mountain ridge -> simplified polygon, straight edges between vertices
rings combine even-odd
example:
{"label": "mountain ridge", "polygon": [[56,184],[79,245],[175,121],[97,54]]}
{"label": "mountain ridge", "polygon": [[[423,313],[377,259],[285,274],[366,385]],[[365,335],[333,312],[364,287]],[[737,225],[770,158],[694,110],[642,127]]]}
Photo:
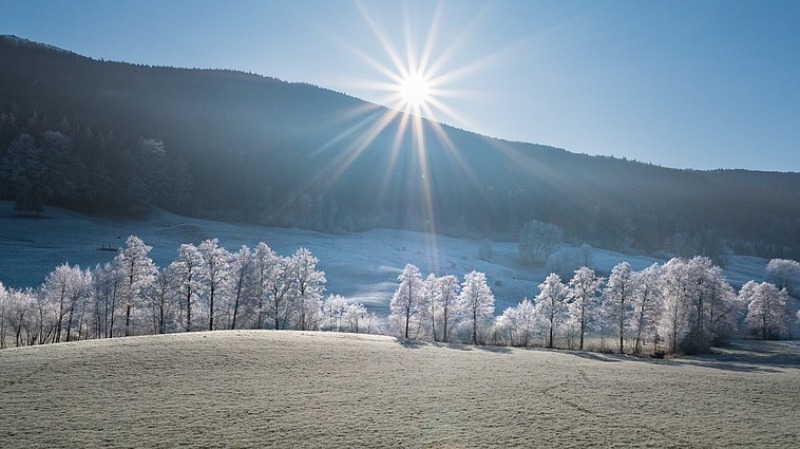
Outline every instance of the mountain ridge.
{"label": "mountain ridge", "polygon": [[[415,147],[402,115],[333,90],[230,70],[156,67],[98,60],[46,47],[9,45],[7,38],[0,38],[0,55],[7,63],[0,73],[0,155],[8,159],[12,145],[23,133],[32,136],[32,145],[46,148],[44,133],[54,130],[67,138],[71,154],[82,164],[86,180],[63,182],[79,185],[73,192],[45,192],[45,203],[97,213],[139,213],[153,206],[196,216],[320,230],[346,231],[382,227],[418,230],[513,241],[524,223],[533,219],[558,225],[572,241],[648,253],[663,251],[680,255],[720,255],[727,250],[770,257],[797,255],[800,242],[796,224],[800,222],[800,173],[741,170],[696,170],[676,169],[606,156],[592,156],[550,146],[503,140],[441,124],[441,131],[424,121],[425,152]],[[21,189],[4,177],[0,197],[13,200]]]}

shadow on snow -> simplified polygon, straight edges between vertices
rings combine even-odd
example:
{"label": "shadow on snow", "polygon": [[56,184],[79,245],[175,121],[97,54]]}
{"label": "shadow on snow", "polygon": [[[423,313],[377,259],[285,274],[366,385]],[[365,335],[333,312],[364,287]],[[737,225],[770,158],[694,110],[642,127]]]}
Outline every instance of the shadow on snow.
{"label": "shadow on snow", "polygon": [[444,348],[456,350],[467,351],[477,350],[495,353],[505,354],[509,354],[513,351],[509,347],[490,345],[476,345],[457,343],[431,342],[411,339],[395,338],[395,341],[401,346],[408,349],[419,349],[425,347],[431,347]]}

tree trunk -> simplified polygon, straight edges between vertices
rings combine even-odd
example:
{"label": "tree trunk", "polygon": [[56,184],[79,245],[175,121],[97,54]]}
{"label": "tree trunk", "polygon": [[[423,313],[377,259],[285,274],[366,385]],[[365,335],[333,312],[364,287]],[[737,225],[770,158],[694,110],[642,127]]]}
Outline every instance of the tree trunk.
{"label": "tree trunk", "polygon": [[476,345],[477,345],[477,302],[478,304],[477,298],[473,298],[473,322],[472,343]]}
{"label": "tree trunk", "polygon": [[581,306],[580,334],[579,349],[582,350],[584,349],[584,339],[586,323],[586,306],[585,301],[582,301]]}
{"label": "tree trunk", "polygon": [[442,341],[444,342],[448,342],[448,309],[446,305],[443,309],[443,334]]}
{"label": "tree trunk", "polygon": [[130,336],[130,318],[132,305],[128,304],[126,306],[126,318],[125,329],[126,327],[125,333],[125,337]]}
{"label": "tree trunk", "polygon": [[410,282],[408,288],[408,295],[406,307],[405,325],[404,338],[407,339],[409,338],[409,327],[411,311],[412,296],[412,292]]}
{"label": "tree trunk", "polygon": [[240,300],[241,296],[242,287],[242,283],[241,278],[237,285],[237,290],[233,310],[233,312],[230,329],[233,330],[235,329]]}
{"label": "tree trunk", "polygon": [[274,329],[277,330],[279,329],[280,319],[279,312],[280,308],[279,305],[279,301],[277,297],[275,297],[274,318],[275,322],[274,325]]}
{"label": "tree trunk", "polygon": [[67,323],[66,342],[70,342],[71,340],[71,330],[73,321],[74,311],[74,306],[70,307]]}
{"label": "tree trunk", "polygon": [[213,326],[214,316],[214,302],[215,286],[212,281],[210,288],[209,305],[209,332],[214,330]]}
{"label": "tree trunk", "polygon": [[619,353],[622,354],[624,353],[624,319],[625,315],[624,306],[624,300],[620,305],[619,331]]}
{"label": "tree trunk", "polygon": [[22,318],[21,318],[16,328],[16,338],[15,343],[16,347],[20,347],[21,345],[21,336],[22,322]]}
{"label": "tree trunk", "polygon": [[113,287],[111,304],[110,309],[110,319],[109,326],[107,330],[108,338],[113,338],[113,334],[114,326],[116,305],[117,293],[117,286],[116,281]]}
{"label": "tree trunk", "polygon": [[437,342],[438,340],[436,329],[435,304],[435,302],[433,298],[431,298],[431,322],[433,338],[434,342]]}
{"label": "tree trunk", "polygon": [[409,338],[409,333],[410,313],[410,301],[406,306],[405,326],[404,333],[404,338],[407,339]]}
{"label": "tree trunk", "polygon": [[162,299],[159,303],[159,334],[164,334],[165,332],[165,317],[164,302],[163,297]]}
{"label": "tree trunk", "polygon": [[[191,286],[187,284],[186,305],[187,314],[186,323],[186,327],[185,331],[190,333],[191,329]],[[191,282],[191,278],[189,278],[189,282]]]}

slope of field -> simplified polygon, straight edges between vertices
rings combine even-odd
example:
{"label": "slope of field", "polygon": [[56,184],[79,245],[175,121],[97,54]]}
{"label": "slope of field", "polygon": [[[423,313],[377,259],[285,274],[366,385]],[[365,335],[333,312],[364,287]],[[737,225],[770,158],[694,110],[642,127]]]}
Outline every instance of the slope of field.
{"label": "slope of field", "polygon": [[0,350],[0,447],[165,448],[315,448],[324,447],[495,448],[530,447],[777,448],[797,447],[800,441],[797,405],[800,401],[800,349],[783,346],[780,356],[770,353],[771,348],[743,346],[729,354],[676,361],[652,361],[585,353],[568,353],[486,347],[438,346],[399,341],[386,337],[276,331],[235,331],[93,341]]}
{"label": "slope of field", "polygon": [[[49,208],[42,219],[25,218],[14,211],[12,202],[0,201],[0,282],[15,288],[39,285],[57,265],[67,262],[87,268],[112,260],[116,252],[100,249],[118,249],[129,235],[137,235],[153,248],[151,256],[159,267],[165,267],[176,258],[181,243],[200,243],[203,239],[217,238],[229,251],[237,251],[241,245],[254,246],[262,240],[280,254],[289,255],[302,246],[308,247],[320,261],[318,267],[327,274],[327,291],[360,301],[378,313],[387,313],[389,301],[398,284],[397,277],[407,262],[417,265],[425,277],[429,273],[463,275],[473,270],[485,272],[495,297],[497,313],[527,297],[531,298],[538,294],[537,287],[550,271],[518,264],[516,242],[494,242],[491,262],[478,259],[479,242],[415,232],[382,229],[346,234],[326,234],[305,230],[225,223],[184,217],[161,211],[154,212],[148,218],[139,220],[120,220],[92,217],[56,208]],[[637,271],[664,259],[593,249],[592,268],[605,275],[619,262],[628,261]],[[762,281],[767,260],[753,257],[735,256],[724,273],[735,286],[753,279]],[[560,252],[577,251],[576,245],[562,245]]]}

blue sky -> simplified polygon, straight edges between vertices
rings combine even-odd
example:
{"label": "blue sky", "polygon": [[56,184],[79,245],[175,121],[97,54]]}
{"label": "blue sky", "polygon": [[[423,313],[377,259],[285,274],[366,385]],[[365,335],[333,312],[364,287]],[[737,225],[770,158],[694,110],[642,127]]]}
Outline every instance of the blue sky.
{"label": "blue sky", "polygon": [[441,79],[436,98],[444,108],[432,107],[433,117],[445,123],[500,138],[550,145],[582,153],[612,155],[678,168],[741,168],[800,172],[800,1],[710,1],[562,1],[513,0],[483,1],[338,1],[70,0],[0,0],[0,32],[58,46],[90,57],[156,65],[234,69],[318,85],[389,106],[386,90],[377,85],[393,82],[379,67],[396,71],[389,49],[394,48],[404,67],[427,52]]}

